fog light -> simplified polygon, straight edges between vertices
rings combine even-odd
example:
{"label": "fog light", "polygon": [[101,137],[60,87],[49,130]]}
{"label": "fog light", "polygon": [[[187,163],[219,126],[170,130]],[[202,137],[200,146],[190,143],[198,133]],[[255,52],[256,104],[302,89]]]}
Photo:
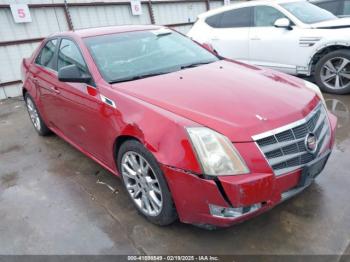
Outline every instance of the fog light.
{"label": "fog light", "polygon": [[262,206],[261,202],[250,206],[234,208],[234,207],[227,208],[209,204],[209,207],[211,215],[219,217],[236,218],[253,212],[261,208]]}

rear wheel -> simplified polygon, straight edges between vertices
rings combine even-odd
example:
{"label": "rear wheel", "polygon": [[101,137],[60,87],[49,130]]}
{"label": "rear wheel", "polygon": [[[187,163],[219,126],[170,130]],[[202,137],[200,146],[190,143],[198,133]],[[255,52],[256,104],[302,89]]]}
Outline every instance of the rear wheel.
{"label": "rear wheel", "polygon": [[26,93],[24,97],[28,113],[30,117],[32,123],[35,129],[38,133],[39,135],[44,136],[49,135],[51,132],[49,128],[46,125],[41,117],[39,112],[32,97],[28,94],[30,93]]}
{"label": "rear wheel", "polygon": [[340,94],[345,94],[350,93],[350,50],[338,50],[329,53],[323,57],[317,62],[315,70],[315,79],[320,88],[324,91],[329,93]]}
{"label": "rear wheel", "polygon": [[122,176],[124,185],[132,201],[140,213],[153,223],[159,225],[167,225],[172,223],[176,220],[177,216],[173,201],[165,179],[161,170],[155,158],[142,144],[135,140],[129,140],[122,144],[118,153],[118,168]]}

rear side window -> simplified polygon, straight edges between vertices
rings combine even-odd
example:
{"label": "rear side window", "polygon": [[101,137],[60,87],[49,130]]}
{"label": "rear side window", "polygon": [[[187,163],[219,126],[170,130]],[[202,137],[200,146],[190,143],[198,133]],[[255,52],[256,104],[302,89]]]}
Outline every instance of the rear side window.
{"label": "rear side window", "polygon": [[272,7],[268,6],[256,6],[254,9],[254,26],[259,27],[267,27],[274,26],[275,21],[280,18],[285,18],[286,16],[278,10]]}
{"label": "rear side window", "polygon": [[206,21],[206,22],[209,26],[214,27],[214,28],[219,27],[223,14],[218,14],[207,18]]}
{"label": "rear side window", "polygon": [[228,11],[209,17],[206,20],[207,24],[213,27],[218,28],[229,28],[250,27],[252,24],[252,7],[244,7],[246,8],[241,8]]}
{"label": "rear side window", "polygon": [[342,14],[345,15],[350,15],[350,0],[348,0],[344,2],[344,9]]}
{"label": "rear side window", "polygon": [[88,70],[85,62],[79,49],[76,44],[72,41],[67,39],[62,39],[60,45],[58,55],[58,65],[57,63],[58,70],[63,67],[75,64],[83,73],[88,73]]}
{"label": "rear side window", "polygon": [[54,55],[57,43],[57,39],[52,39],[54,40],[49,40],[44,46],[36,58],[35,63],[42,66],[53,69],[55,69],[54,66],[53,59],[54,61]]}

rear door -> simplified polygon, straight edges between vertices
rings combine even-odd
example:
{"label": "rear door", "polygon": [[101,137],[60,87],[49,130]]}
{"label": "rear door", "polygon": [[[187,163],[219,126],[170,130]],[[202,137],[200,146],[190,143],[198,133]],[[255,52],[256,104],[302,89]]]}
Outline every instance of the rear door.
{"label": "rear door", "polygon": [[252,23],[252,7],[245,7],[227,11],[207,18],[205,22],[213,28],[210,41],[213,47],[221,56],[233,59],[241,60],[245,60],[249,59],[249,33],[250,27]]}
{"label": "rear door", "polygon": [[53,108],[53,106],[56,102],[57,96],[57,68],[55,62],[55,58],[57,50],[58,42],[58,38],[47,40],[38,54],[31,69],[31,75],[30,80],[35,84],[37,92],[36,95],[39,99],[37,101],[41,115],[45,120],[46,124],[50,127],[52,122],[55,117],[56,112]]}

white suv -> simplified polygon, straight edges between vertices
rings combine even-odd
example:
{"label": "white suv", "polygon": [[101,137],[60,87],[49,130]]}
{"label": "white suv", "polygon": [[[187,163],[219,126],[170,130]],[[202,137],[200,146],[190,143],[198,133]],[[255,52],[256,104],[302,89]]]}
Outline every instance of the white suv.
{"label": "white suv", "polygon": [[332,93],[343,94],[350,92],[350,18],[338,18],[329,12],[306,1],[288,0],[273,0],[269,1],[257,1],[243,2],[216,9],[200,15],[188,35],[196,41],[211,47],[221,56],[275,69],[294,75],[314,75],[315,80],[322,90]]}

